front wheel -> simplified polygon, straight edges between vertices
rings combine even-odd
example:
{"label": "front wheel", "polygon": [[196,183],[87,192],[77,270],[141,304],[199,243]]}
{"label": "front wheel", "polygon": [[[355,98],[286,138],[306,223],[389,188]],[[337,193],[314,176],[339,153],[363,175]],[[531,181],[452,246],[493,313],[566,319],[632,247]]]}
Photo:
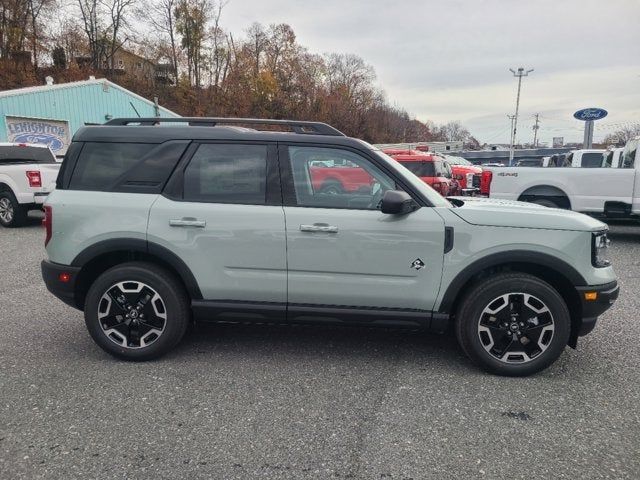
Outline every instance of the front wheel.
{"label": "front wheel", "polygon": [[182,338],[187,328],[190,316],[188,299],[183,287],[172,274],[154,264],[143,262],[131,262],[111,268],[98,277],[90,288],[85,301],[85,321],[89,332],[96,343],[107,352],[122,359],[140,361],[153,359],[165,354],[177,345]]}
{"label": "front wheel", "polygon": [[461,303],[456,315],[456,332],[459,343],[470,359],[489,372],[507,376],[526,376],[545,369],[559,357],[568,341],[570,333],[570,315],[564,300],[554,288],[537,277],[520,273],[496,275],[474,286]]}

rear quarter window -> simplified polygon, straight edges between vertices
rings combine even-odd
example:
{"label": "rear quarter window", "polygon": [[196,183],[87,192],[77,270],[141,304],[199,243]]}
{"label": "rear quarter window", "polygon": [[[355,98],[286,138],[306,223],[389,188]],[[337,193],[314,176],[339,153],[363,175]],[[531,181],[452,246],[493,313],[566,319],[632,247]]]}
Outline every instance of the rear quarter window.
{"label": "rear quarter window", "polygon": [[75,190],[106,191],[138,193],[159,193],[166,182],[189,143],[188,141],[172,141],[161,144],[133,143],[115,143],[87,142],[83,145],[76,162],[75,168],[71,177],[68,188]]}

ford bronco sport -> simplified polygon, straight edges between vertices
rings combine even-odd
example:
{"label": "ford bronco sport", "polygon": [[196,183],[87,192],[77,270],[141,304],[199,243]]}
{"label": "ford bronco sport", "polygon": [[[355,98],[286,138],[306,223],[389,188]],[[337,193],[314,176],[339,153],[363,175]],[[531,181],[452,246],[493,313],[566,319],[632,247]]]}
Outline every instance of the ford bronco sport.
{"label": "ford bronco sport", "polygon": [[[326,124],[312,122],[202,118],[159,119],[113,119],[104,126],[83,127],[76,133],[65,158],[54,191],[45,202],[46,259],[41,265],[47,289],[71,306],[83,310],[88,331],[99,346],[115,356],[130,360],[148,360],[166,353],[179,343],[190,321],[313,322],[397,326],[444,332],[451,323],[465,353],[485,370],[504,375],[528,375],[554,363],[567,344],[575,348],[578,337],[592,331],[598,316],[610,306],[618,294],[617,279],[606,257],[607,225],[582,214],[523,203],[482,199],[444,199],[404,167],[363,141],[349,138]],[[310,170],[317,165],[347,164],[371,176],[370,188],[328,192],[316,189]],[[256,129],[264,124],[270,131]]]}

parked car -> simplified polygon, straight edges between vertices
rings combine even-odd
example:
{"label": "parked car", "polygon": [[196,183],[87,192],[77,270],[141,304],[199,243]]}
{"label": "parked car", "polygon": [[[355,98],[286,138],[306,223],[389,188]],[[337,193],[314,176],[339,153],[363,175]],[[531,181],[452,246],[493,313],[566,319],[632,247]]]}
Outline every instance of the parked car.
{"label": "parked car", "polygon": [[[617,279],[606,256],[607,226],[585,215],[527,204],[476,198],[446,200],[402,165],[371,146],[322,123],[247,119],[115,119],[102,126],[82,127],[75,135],[52,193],[45,202],[45,242],[48,259],[42,262],[42,275],[48,289],[67,304],[84,311],[85,324],[96,343],[110,354],[129,360],[148,360],[169,352],[181,340],[190,321],[238,321],[399,326],[445,333],[451,323],[464,352],[482,368],[501,375],[527,375],[546,368],[557,359],[567,344],[575,348],[578,337],[592,331],[598,317],[618,296]],[[339,163],[346,160],[366,171],[373,179],[372,189],[326,193],[314,187],[310,169],[313,162]],[[289,133],[225,127],[236,122],[291,129]],[[182,121],[189,127],[170,125]]]}
{"label": "parked car", "polygon": [[36,209],[40,209],[47,195],[53,190],[60,165],[47,145],[15,143],[0,143],[0,225],[7,227],[20,227],[27,221],[28,211]]}
{"label": "parked car", "polygon": [[319,192],[333,194],[341,194],[347,192],[366,191],[371,189],[373,184],[373,178],[362,168],[346,159],[337,159],[333,162],[321,161],[314,161],[310,164],[309,169],[314,190]]}
{"label": "parked car", "polygon": [[454,179],[450,166],[446,163],[442,157],[432,155],[428,153],[415,150],[386,149],[382,151],[398,162],[443,196],[456,195],[461,195],[461,188],[459,182]]}
{"label": "parked car", "polygon": [[467,160],[461,157],[447,155],[443,155],[442,157],[452,170],[453,176],[459,183],[463,194],[467,195],[471,195],[482,192],[482,168],[474,165]]}
{"label": "parked car", "polygon": [[607,162],[602,151],[576,151],[567,156],[564,168],[548,168],[506,167],[493,170],[490,186],[490,198],[526,201],[550,207],[569,209],[585,213],[615,217],[630,217],[640,215],[640,177],[638,170],[637,154],[639,138],[628,142],[624,149],[620,168],[602,168],[602,164]]}

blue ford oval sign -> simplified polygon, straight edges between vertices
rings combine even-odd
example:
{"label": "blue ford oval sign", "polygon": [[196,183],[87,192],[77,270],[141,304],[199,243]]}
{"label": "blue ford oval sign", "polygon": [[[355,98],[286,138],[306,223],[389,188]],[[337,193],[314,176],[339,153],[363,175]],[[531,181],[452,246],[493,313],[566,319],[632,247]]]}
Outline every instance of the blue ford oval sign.
{"label": "blue ford oval sign", "polygon": [[19,143],[26,143],[47,144],[54,153],[62,149],[64,145],[60,138],[53,135],[43,134],[22,134],[14,137],[14,142]]}
{"label": "blue ford oval sign", "polygon": [[586,108],[578,111],[573,114],[574,118],[583,121],[587,121],[598,120],[603,118],[607,116],[608,112],[606,110],[599,108]]}

